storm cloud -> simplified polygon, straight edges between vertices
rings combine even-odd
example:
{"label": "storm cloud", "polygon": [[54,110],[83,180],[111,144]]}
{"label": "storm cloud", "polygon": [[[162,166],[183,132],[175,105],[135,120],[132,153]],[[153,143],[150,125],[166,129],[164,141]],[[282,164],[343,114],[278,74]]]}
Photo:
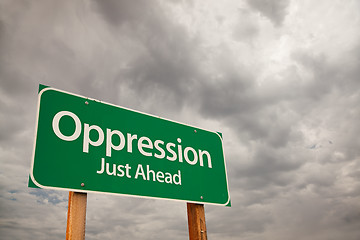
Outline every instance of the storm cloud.
{"label": "storm cloud", "polygon": [[[338,239],[357,240],[359,236],[360,210],[360,142],[359,138],[360,100],[360,18],[358,1],[270,1],[266,0],[232,1],[117,1],[113,0],[55,1],[4,0],[0,4],[0,234],[3,239],[65,239],[68,192],[27,188],[34,141],[38,85],[42,84],[207,129],[222,132],[232,206],[228,208],[209,205],[205,206],[209,239],[310,239],[319,240]],[[181,202],[92,194],[88,194],[86,239],[166,239],[187,239],[187,229],[186,204]]]}

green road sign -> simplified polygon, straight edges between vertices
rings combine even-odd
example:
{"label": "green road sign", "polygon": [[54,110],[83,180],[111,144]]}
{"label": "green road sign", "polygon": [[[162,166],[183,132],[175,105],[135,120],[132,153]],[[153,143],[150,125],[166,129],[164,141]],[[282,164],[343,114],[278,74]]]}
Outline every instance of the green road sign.
{"label": "green road sign", "polygon": [[82,192],[98,192],[177,200],[224,205],[229,205],[230,201],[224,157],[222,139],[218,133],[187,125],[84,97],[41,85],[42,89],[39,93],[36,136],[29,185],[42,188],[59,189]]}

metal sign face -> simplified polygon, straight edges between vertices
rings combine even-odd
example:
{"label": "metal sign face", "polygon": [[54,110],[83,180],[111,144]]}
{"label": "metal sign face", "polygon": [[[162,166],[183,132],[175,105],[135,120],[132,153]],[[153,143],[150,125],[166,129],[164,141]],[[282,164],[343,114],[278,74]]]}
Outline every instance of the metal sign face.
{"label": "metal sign face", "polygon": [[230,203],[222,140],[218,133],[191,126],[91,99],[52,88],[43,88],[39,93],[37,123],[33,160],[30,175],[30,179],[37,187],[85,192],[98,192],[167,199],[179,200],[191,202],[226,205]]}

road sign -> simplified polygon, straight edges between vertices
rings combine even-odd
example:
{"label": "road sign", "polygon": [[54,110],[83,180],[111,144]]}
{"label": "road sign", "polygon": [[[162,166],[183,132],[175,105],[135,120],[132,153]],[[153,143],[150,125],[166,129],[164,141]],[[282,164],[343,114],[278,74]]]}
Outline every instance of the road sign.
{"label": "road sign", "polygon": [[223,205],[229,205],[230,200],[223,149],[222,139],[219,133],[209,131],[114,105],[41,85],[38,100],[37,126],[29,186],[33,183],[39,188],[61,189],[69,191],[86,192],[98,192],[136,196],[178,200],[182,201]]}

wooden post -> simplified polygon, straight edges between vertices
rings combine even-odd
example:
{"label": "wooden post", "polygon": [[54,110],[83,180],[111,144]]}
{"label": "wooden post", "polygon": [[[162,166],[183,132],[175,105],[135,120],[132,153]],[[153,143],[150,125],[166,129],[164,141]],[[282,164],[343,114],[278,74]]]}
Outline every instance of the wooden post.
{"label": "wooden post", "polygon": [[87,193],[74,192],[70,191],[69,194],[68,210],[67,221],[66,240],[85,240],[85,233],[86,213],[87,197]]}
{"label": "wooden post", "polygon": [[204,204],[187,203],[188,224],[189,234],[189,240],[207,240],[207,234],[205,217]]}

